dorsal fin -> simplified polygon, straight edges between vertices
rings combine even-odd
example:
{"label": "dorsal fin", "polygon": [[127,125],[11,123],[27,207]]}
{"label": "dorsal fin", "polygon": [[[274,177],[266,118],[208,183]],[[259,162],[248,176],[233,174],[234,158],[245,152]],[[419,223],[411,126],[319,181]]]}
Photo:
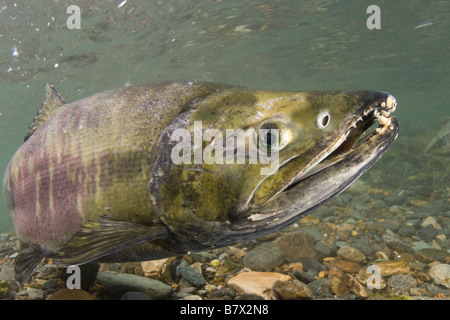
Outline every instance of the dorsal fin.
{"label": "dorsal fin", "polygon": [[65,101],[54,87],[52,84],[47,83],[45,88],[46,92],[45,96],[45,100],[42,104],[42,107],[34,118],[32,123],[29,126],[30,131],[28,133],[23,140],[25,141],[29,138],[42,123],[46,121],[49,116],[59,107],[65,104]]}

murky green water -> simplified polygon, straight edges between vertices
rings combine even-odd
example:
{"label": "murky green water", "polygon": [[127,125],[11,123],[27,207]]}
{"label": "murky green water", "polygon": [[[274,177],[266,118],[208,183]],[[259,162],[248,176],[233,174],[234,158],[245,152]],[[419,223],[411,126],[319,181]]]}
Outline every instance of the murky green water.
{"label": "murky green water", "polygon": [[[321,89],[374,89],[387,91],[396,96],[399,106],[396,113],[401,123],[400,137],[388,153],[363,179],[375,187],[385,184],[388,189],[411,187],[412,177],[424,172],[417,197],[424,200],[437,192],[439,197],[448,198],[448,152],[431,161],[424,157],[423,149],[449,117],[450,53],[450,1],[419,0],[385,1],[349,1],[325,0],[319,1],[289,0],[228,1],[198,0],[135,0],[0,1],[0,172],[4,172],[9,159],[22,142],[28,126],[43,101],[45,82],[53,83],[68,103],[97,92],[131,83],[167,80],[200,80],[222,82],[258,88],[292,90]],[[381,8],[381,30],[368,30],[366,9],[372,3]],[[73,3],[81,8],[81,30],[68,30],[66,23],[70,15],[65,11]],[[2,196],[0,202],[0,232],[12,230],[12,225]]]}

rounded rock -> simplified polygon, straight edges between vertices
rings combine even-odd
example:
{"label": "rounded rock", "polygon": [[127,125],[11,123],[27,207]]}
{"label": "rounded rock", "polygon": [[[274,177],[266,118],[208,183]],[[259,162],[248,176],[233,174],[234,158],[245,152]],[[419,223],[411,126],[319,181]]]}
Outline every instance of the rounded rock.
{"label": "rounded rock", "polygon": [[282,264],[284,260],[284,255],[277,243],[267,242],[254,249],[249,251],[243,258],[243,264],[252,270],[257,271],[271,271]]}
{"label": "rounded rock", "polygon": [[185,262],[184,261],[178,265],[176,269],[176,273],[184,279],[190,284],[197,288],[203,287],[206,283],[206,281],[202,275],[192,268]]}
{"label": "rounded rock", "polygon": [[171,287],[159,281],[143,277],[130,274],[122,274],[111,271],[103,271],[97,275],[97,280],[103,287],[106,292],[114,298],[119,298],[126,293],[131,291],[142,292],[154,299],[163,299],[169,296],[171,292]]}
{"label": "rounded rock", "polygon": [[151,297],[144,293],[140,292],[127,292],[119,299],[122,300],[153,300]]}
{"label": "rounded rock", "polygon": [[317,254],[316,250],[314,246],[315,244],[313,239],[306,232],[302,231],[298,231],[285,234],[278,238],[276,242],[279,246],[281,250],[286,256],[289,260],[294,260],[300,257],[309,257],[313,259],[317,259]]}
{"label": "rounded rock", "polygon": [[365,254],[354,248],[349,246],[346,246],[341,248],[337,251],[337,255],[344,259],[351,261],[358,262],[358,263],[362,262],[366,260],[366,258]]}
{"label": "rounded rock", "polygon": [[290,276],[274,272],[262,272],[250,271],[248,272],[242,272],[232,278],[228,281],[227,285],[235,289],[242,294],[252,294],[261,296],[265,298],[265,299],[269,299],[267,292],[271,290],[277,281],[281,281],[283,282],[292,278]]}
{"label": "rounded rock", "polygon": [[50,300],[94,300],[92,296],[87,292],[83,290],[79,289],[70,289],[64,288],[57,291],[47,299]]}
{"label": "rounded rock", "polygon": [[292,300],[309,299],[313,299],[314,297],[313,293],[307,285],[295,279],[291,279],[285,282],[279,281],[276,282],[273,287],[273,291],[278,299],[283,300]]}
{"label": "rounded rock", "polygon": [[431,267],[429,271],[429,274],[437,284],[442,285],[448,288],[450,288],[450,265],[448,264],[436,264]]}
{"label": "rounded rock", "polygon": [[391,276],[387,282],[387,285],[392,288],[393,292],[397,294],[409,294],[409,290],[414,287],[416,287],[417,283],[416,281],[411,275],[407,274],[396,274]]}
{"label": "rounded rock", "polygon": [[322,278],[322,279],[315,280],[311,282],[307,285],[310,289],[316,298],[319,297],[323,297],[332,294],[330,280],[326,278]]}

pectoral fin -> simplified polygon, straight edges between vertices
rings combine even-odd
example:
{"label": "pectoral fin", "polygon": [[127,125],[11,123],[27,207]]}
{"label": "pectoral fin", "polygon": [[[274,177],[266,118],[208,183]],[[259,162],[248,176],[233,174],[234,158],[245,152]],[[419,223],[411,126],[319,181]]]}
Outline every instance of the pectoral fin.
{"label": "pectoral fin", "polygon": [[112,253],[144,242],[166,237],[168,236],[168,230],[163,227],[151,227],[102,216],[98,221],[87,223],[74,235],[72,239],[68,242],[52,257],[55,263],[62,266],[67,266],[75,264],[81,264],[92,261]]}

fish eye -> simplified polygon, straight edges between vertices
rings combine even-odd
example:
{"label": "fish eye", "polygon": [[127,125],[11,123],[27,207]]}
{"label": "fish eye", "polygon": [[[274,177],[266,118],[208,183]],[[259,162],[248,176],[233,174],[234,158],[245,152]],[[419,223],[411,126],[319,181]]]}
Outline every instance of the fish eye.
{"label": "fish eye", "polygon": [[323,129],[327,127],[331,121],[331,116],[328,110],[322,112],[320,112],[317,118],[317,126],[321,129]]}
{"label": "fish eye", "polygon": [[260,136],[260,143],[261,143],[265,146],[271,148],[276,147],[279,143],[279,138],[278,129],[261,129]]}
{"label": "fish eye", "polygon": [[267,120],[260,124],[257,134],[259,142],[258,144],[257,142],[258,148],[263,148],[268,151],[279,150],[283,149],[290,141],[291,139],[289,132],[286,128],[285,124],[281,121]]}

